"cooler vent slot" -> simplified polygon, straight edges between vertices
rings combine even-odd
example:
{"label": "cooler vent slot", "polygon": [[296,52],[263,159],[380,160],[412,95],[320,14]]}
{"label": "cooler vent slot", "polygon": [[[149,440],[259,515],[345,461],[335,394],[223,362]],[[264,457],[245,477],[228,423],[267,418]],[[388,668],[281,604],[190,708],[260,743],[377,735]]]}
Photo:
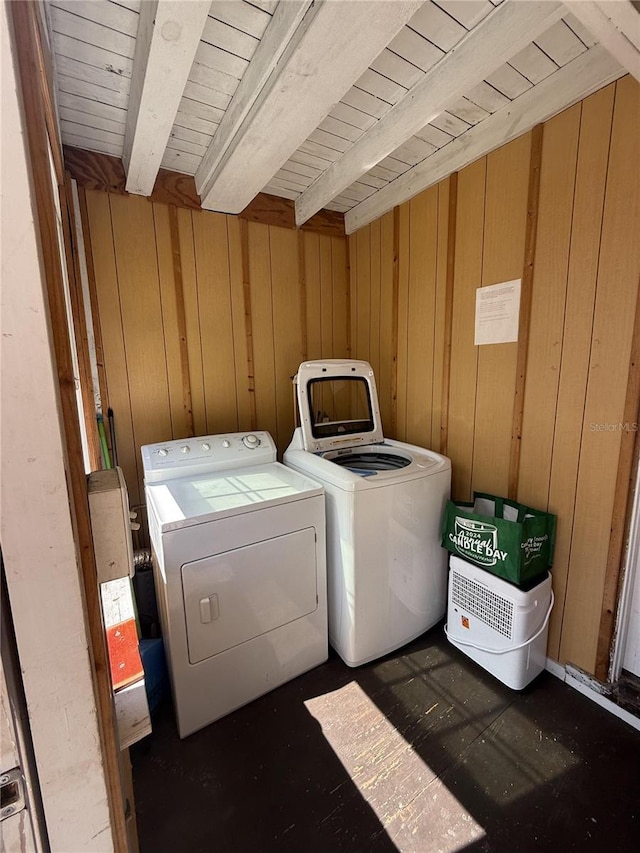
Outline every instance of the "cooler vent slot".
{"label": "cooler vent slot", "polygon": [[496,594],[482,585],[452,570],[452,579],[451,600],[453,604],[462,608],[468,613],[475,616],[504,637],[511,639],[514,605],[512,601]]}

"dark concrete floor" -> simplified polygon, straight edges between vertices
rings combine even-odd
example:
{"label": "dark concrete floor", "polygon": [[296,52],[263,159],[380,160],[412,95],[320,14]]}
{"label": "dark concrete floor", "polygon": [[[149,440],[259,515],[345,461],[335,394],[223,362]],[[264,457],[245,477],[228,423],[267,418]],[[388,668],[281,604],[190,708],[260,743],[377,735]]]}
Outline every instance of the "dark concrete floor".
{"label": "dark concrete floor", "polygon": [[572,851],[607,853],[631,853],[640,850],[640,733],[545,672],[521,694],[509,690],[449,645],[438,627],[395,654],[353,671],[332,654],[327,663],[180,742],[168,702],[158,710],[152,735],[132,750],[138,828],[142,853],[391,853]]}

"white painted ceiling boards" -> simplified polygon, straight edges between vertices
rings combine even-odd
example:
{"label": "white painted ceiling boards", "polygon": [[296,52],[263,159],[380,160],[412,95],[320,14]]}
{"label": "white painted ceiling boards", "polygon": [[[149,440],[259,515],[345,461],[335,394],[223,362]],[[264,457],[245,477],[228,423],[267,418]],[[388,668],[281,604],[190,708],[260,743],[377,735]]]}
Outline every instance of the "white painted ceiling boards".
{"label": "white painted ceiling boards", "polygon": [[204,208],[238,214],[260,191],[293,200],[299,225],[323,207],[344,213],[349,233],[434,183],[628,72],[640,80],[640,14],[631,0],[391,0],[106,0],[47,0],[63,144],[123,158],[129,191],[149,196],[159,167],[193,175]]}

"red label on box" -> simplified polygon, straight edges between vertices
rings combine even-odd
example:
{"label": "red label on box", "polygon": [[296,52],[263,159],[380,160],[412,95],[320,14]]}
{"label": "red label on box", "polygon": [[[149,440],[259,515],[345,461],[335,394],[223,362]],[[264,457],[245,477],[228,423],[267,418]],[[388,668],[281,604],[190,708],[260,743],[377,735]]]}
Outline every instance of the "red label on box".
{"label": "red label on box", "polygon": [[116,690],[134,682],[143,677],[143,669],[138,646],[138,638],[135,620],[132,619],[119,623],[106,629],[110,666],[113,689]]}

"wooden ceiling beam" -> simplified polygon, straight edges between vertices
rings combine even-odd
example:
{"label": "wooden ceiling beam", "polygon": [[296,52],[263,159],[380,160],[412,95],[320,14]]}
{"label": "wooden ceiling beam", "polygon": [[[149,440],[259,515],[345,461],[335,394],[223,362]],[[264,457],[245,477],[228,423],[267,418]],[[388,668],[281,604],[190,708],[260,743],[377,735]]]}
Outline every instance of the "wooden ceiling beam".
{"label": "wooden ceiling beam", "polygon": [[456,171],[527,132],[533,127],[624,75],[625,71],[601,45],[596,45],[450,143],[400,176],[395,180],[345,214],[346,233],[350,234]]}
{"label": "wooden ceiling beam", "polygon": [[[238,100],[238,107],[228,122],[226,135],[213,143],[206,165],[197,175],[196,182],[204,208],[237,214],[247,206],[312,132],[422,4],[422,0],[359,0],[355,2],[333,2],[329,0],[316,0],[309,7],[283,51],[276,38],[271,38],[269,34],[281,6],[285,15],[290,4],[279,4],[263,39],[267,46],[252,61],[259,91],[242,82],[234,98]],[[277,48],[281,54],[267,78],[260,67]]]}
{"label": "wooden ceiling beam", "polygon": [[599,0],[573,0],[567,4],[567,8],[630,74],[640,81],[640,10],[629,0],[618,0],[606,2]]}
{"label": "wooden ceiling beam", "polygon": [[544,0],[540,2],[517,2],[505,0],[477,25],[413,86],[405,96],[382,118],[365,133],[306,190],[296,199],[296,220],[300,225],[342,192],[477,84],[502,65],[565,14],[566,10],[561,3]]}
{"label": "wooden ceiling beam", "polygon": [[211,6],[210,0],[193,0],[187,3],[176,0],[148,0],[141,5],[134,58],[124,143],[123,159],[127,175],[126,187],[129,192],[147,196],[152,192],[185,87]]}
{"label": "wooden ceiling beam", "polygon": [[196,187],[204,198],[211,188],[216,170],[222,158],[232,144],[235,137],[266,83],[280,61],[284,52],[312,4],[312,0],[289,0],[289,2],[278,4],[267,28],[214,135],[213,139],[195,175]]}

